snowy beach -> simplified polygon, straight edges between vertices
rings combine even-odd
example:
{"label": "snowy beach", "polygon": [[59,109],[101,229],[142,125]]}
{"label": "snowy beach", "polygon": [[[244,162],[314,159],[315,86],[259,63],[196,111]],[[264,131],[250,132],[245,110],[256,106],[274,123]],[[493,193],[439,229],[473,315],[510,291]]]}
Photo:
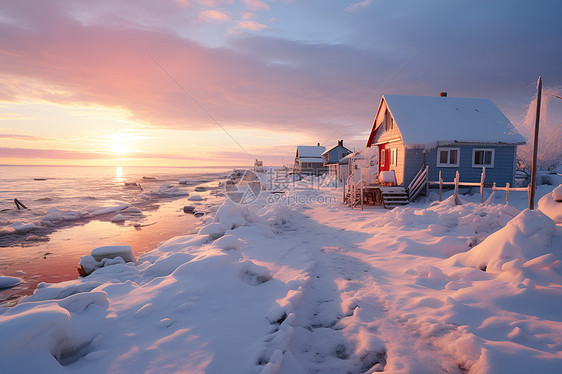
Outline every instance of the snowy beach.
{"label": "snowy beach", "polygon": [[[558,372],[562,365],[561,270],[562,227],[539,211],[524,210],[525,193],[512,193],[509,206],[501,202],[506,196],[495,196],[489,204],[479,205],[479,194],[461,195],[462,205],[456,205],[449,192],[441,203],[434,194],[411,205],[388,210],[377,208],[353,210],[341,205],[341,190],[329,186],[308,188],[323,183],[305,179],[280,197],[265,191],[252,204],[237,204],[221,196],[207,201],[207,214],[202,220],[198,234],[175,237],[137,258],[136,263],[126,263],[118,258],[104,264],[87,277],[55,284],[40,284],[34,295],[23,298],[17,306],[0,310],[0,353],[5,371],[11,373],[43,372],[266,373],[439,373]],[[554,186],[538,186],[538,196],[550,200]]]}
{"label": "snowy beach", "polygon": [[[19,277],[23,282],[9,289],[0,287],[0,302],[13,303],[19,297],[31,294],[40,282],[58,282],[76,278],[76,267],[81,256],[88,254],[96,246],[118,244],[124,242],[131,245],[136,255],[152,250],[161,242],[175,236],[195,232],[198,219],[192,214],[187,214],[182,210],[186,204],[204,208],[206,196],[214,192],[221,173],[198,169],[154,168],[62,167],[0,167],[3,176],[7,176],[0,181],[0,275]],[[13,201],[15,196],[29,208],[17,210]],[[188,201],[195,196],[201,201]]]}

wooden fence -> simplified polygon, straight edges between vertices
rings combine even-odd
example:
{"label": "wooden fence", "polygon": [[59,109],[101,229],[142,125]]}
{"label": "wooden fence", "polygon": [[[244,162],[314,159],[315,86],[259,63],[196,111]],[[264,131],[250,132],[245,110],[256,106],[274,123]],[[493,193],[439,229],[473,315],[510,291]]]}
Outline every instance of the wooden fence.
{"label": "wooden fence", "polygon": [[[483,204],[483,195],[485,184],[485,167],[483,167],[481,175],[480,182],[460,182],[460,175],[458,169],[453,182],[444,182],[441,176],[441,171],[439,171],[439,181],[428,181],[428,184],[439,184],[439,201],[442,201],[442,189],[444,185],[454,185],[454,197],[456,204],[461,204],[458,195],[458,190],[459,186],[468,187],[479,187],[480,191],[480,203]],[[511,187],[509,182],[506,185],[506,187],[497,187],[495,181],[492,186],[492,193],[488,199],[486,200],[486,204],[490,203],[493,195],[497,191],[506,191],[506,204],[508,203],[509,193],[511,191],[527,191],[530,196],[530,187]]]}

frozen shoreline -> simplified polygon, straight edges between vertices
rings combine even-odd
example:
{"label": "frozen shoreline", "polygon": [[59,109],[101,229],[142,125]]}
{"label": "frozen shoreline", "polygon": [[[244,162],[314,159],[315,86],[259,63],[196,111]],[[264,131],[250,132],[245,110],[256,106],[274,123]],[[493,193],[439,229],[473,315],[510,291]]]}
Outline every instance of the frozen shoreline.
{"label": "frozen shoreline", "polygon": [[[199,235],[175,237],[140,257],[135,265],[119,263],[99,269],[86,278],[39,287],[34,295],[23,299],[18,306],[0,312],[0,357],[10,371],[77,372],[168,372],[249,373],[359,372],[430,373],[446,370],[452,373],[467,370],[474,373],[529,372],[556,373],[562,362],[562,325],[557,312],[562,306],[561,269],[562,228],[540,213],[524,211],[500,204],[482,205],[468,201],[456,207],[449,198],[441,203],[419,203],[389,211],[373,209],[358,212],[335,204],[286,205],[262,203],[242,206],[231,203],[212,205]],[[339,190],[303,191],[302,195],[339,196]],[[499,248],[512,258],[499,263],[492,254]]]}
{"label": "frozen shoreline", "polygon": [[[200,183],[198,177],[184,184],[182,190],[177,187],[178,183],[155,181],[156,187],[145,189],[144,196],[133,205],[124,203],[101,207],[87,207],[81,210],[68,210],[52,207],[43,215],[38,215],[37,222],[28,224],[20,223],[14,225],[31,226],[32,231],[0,236],[2,246],[0,256],[0,275],[21,277],[23,282],[16,287],[0,289],[0,302],[11,305],[19,298],[34,292],[36,286],[41,282],[57,282],[74,279],[77,275],[76,267],[81,256],[88,254],[95,246],[118,244],[123,241],[132,246],[137,255],[153,249],[161,242],[175,236],[193,232],[199,219],[183,212],[183,206],[193,204],[197,209],[204,210],[207,197],[212,197],[218,182],[212,179],[208,182]],[[205,186],[205,192],[196,192],[206,197],[200,201],[194,203],[186,199],[197,188],[201,189]]]}

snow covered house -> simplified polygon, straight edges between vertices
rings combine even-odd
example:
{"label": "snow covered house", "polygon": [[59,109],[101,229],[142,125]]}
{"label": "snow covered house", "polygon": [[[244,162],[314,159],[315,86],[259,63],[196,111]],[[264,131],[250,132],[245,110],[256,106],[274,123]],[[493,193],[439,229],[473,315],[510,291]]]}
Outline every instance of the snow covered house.
{"label": "snow covered house", "polygon": [[446,93],[442,93],[440,97],[385,95],[381,99],[370,135],[367,142],[367,147],[377,147],[379,155],[379,176],[382,171],[394,171],[397,185],[407,187],[423,167],[428,166],[428,180],[437,181],[440,170],[444,181],[452,181],[458,169],[462,182],[479,182],[483,166],[486,167],[486,182],[495,182],[500,186],[514,182],[517,146],[525,143],[525,140],[490,99],[447,97]]}
{"label": "snow covered house", "polygon": [[338,140],[338,144],[327,150],[322,153],[322,158],[324,163],[324,167],[326,167],[328,174],[332,175],[339,178],[341,180],[340,176],[340,172],[339,161],[346,156],[352,153],[350,150],[343,146],[343,140]]}
{"label": "snow covered house", "polygon": [[325,147],[319,145],[315,146],[297,146],[296,155],[294,165],[294,173],[312,173],[316,174],[318,173],[322,173],[326,171],[323,160],[322,155],[325,151]]}

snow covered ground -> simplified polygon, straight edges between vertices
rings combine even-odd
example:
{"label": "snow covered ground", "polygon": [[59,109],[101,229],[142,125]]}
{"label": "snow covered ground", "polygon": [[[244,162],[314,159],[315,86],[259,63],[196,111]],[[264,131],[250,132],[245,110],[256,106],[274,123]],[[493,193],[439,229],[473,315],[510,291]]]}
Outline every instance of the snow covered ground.
{"label": "snow covered ground", "polygon": [[[375,372],[402,373],[559,373],[562,366],[562,227],[539,211],[524,210],[524,195],[510,194],[510,205],[503,205],[499,196],[490,205],[480,205],[478,196],[465,195],[461,206],[449,198],[440,203],[428,199],[391,211],[375,208],[355,211],[341,205],[341,189],[303,189],[281,195],[263,192],[255,203],[240,206],[228,200],[206,200],[208,215],[204,217],[199,234],[173,238],[131,263],[114,257],[85,278],[56,284],[41,284],[34,295],[22,299],[16,307],[0,310],[0,355],[3,373],[86,373],[117,372],[176,373],[371,373]],[[547,195],[555,186],[541,187],[539,195]]]}

